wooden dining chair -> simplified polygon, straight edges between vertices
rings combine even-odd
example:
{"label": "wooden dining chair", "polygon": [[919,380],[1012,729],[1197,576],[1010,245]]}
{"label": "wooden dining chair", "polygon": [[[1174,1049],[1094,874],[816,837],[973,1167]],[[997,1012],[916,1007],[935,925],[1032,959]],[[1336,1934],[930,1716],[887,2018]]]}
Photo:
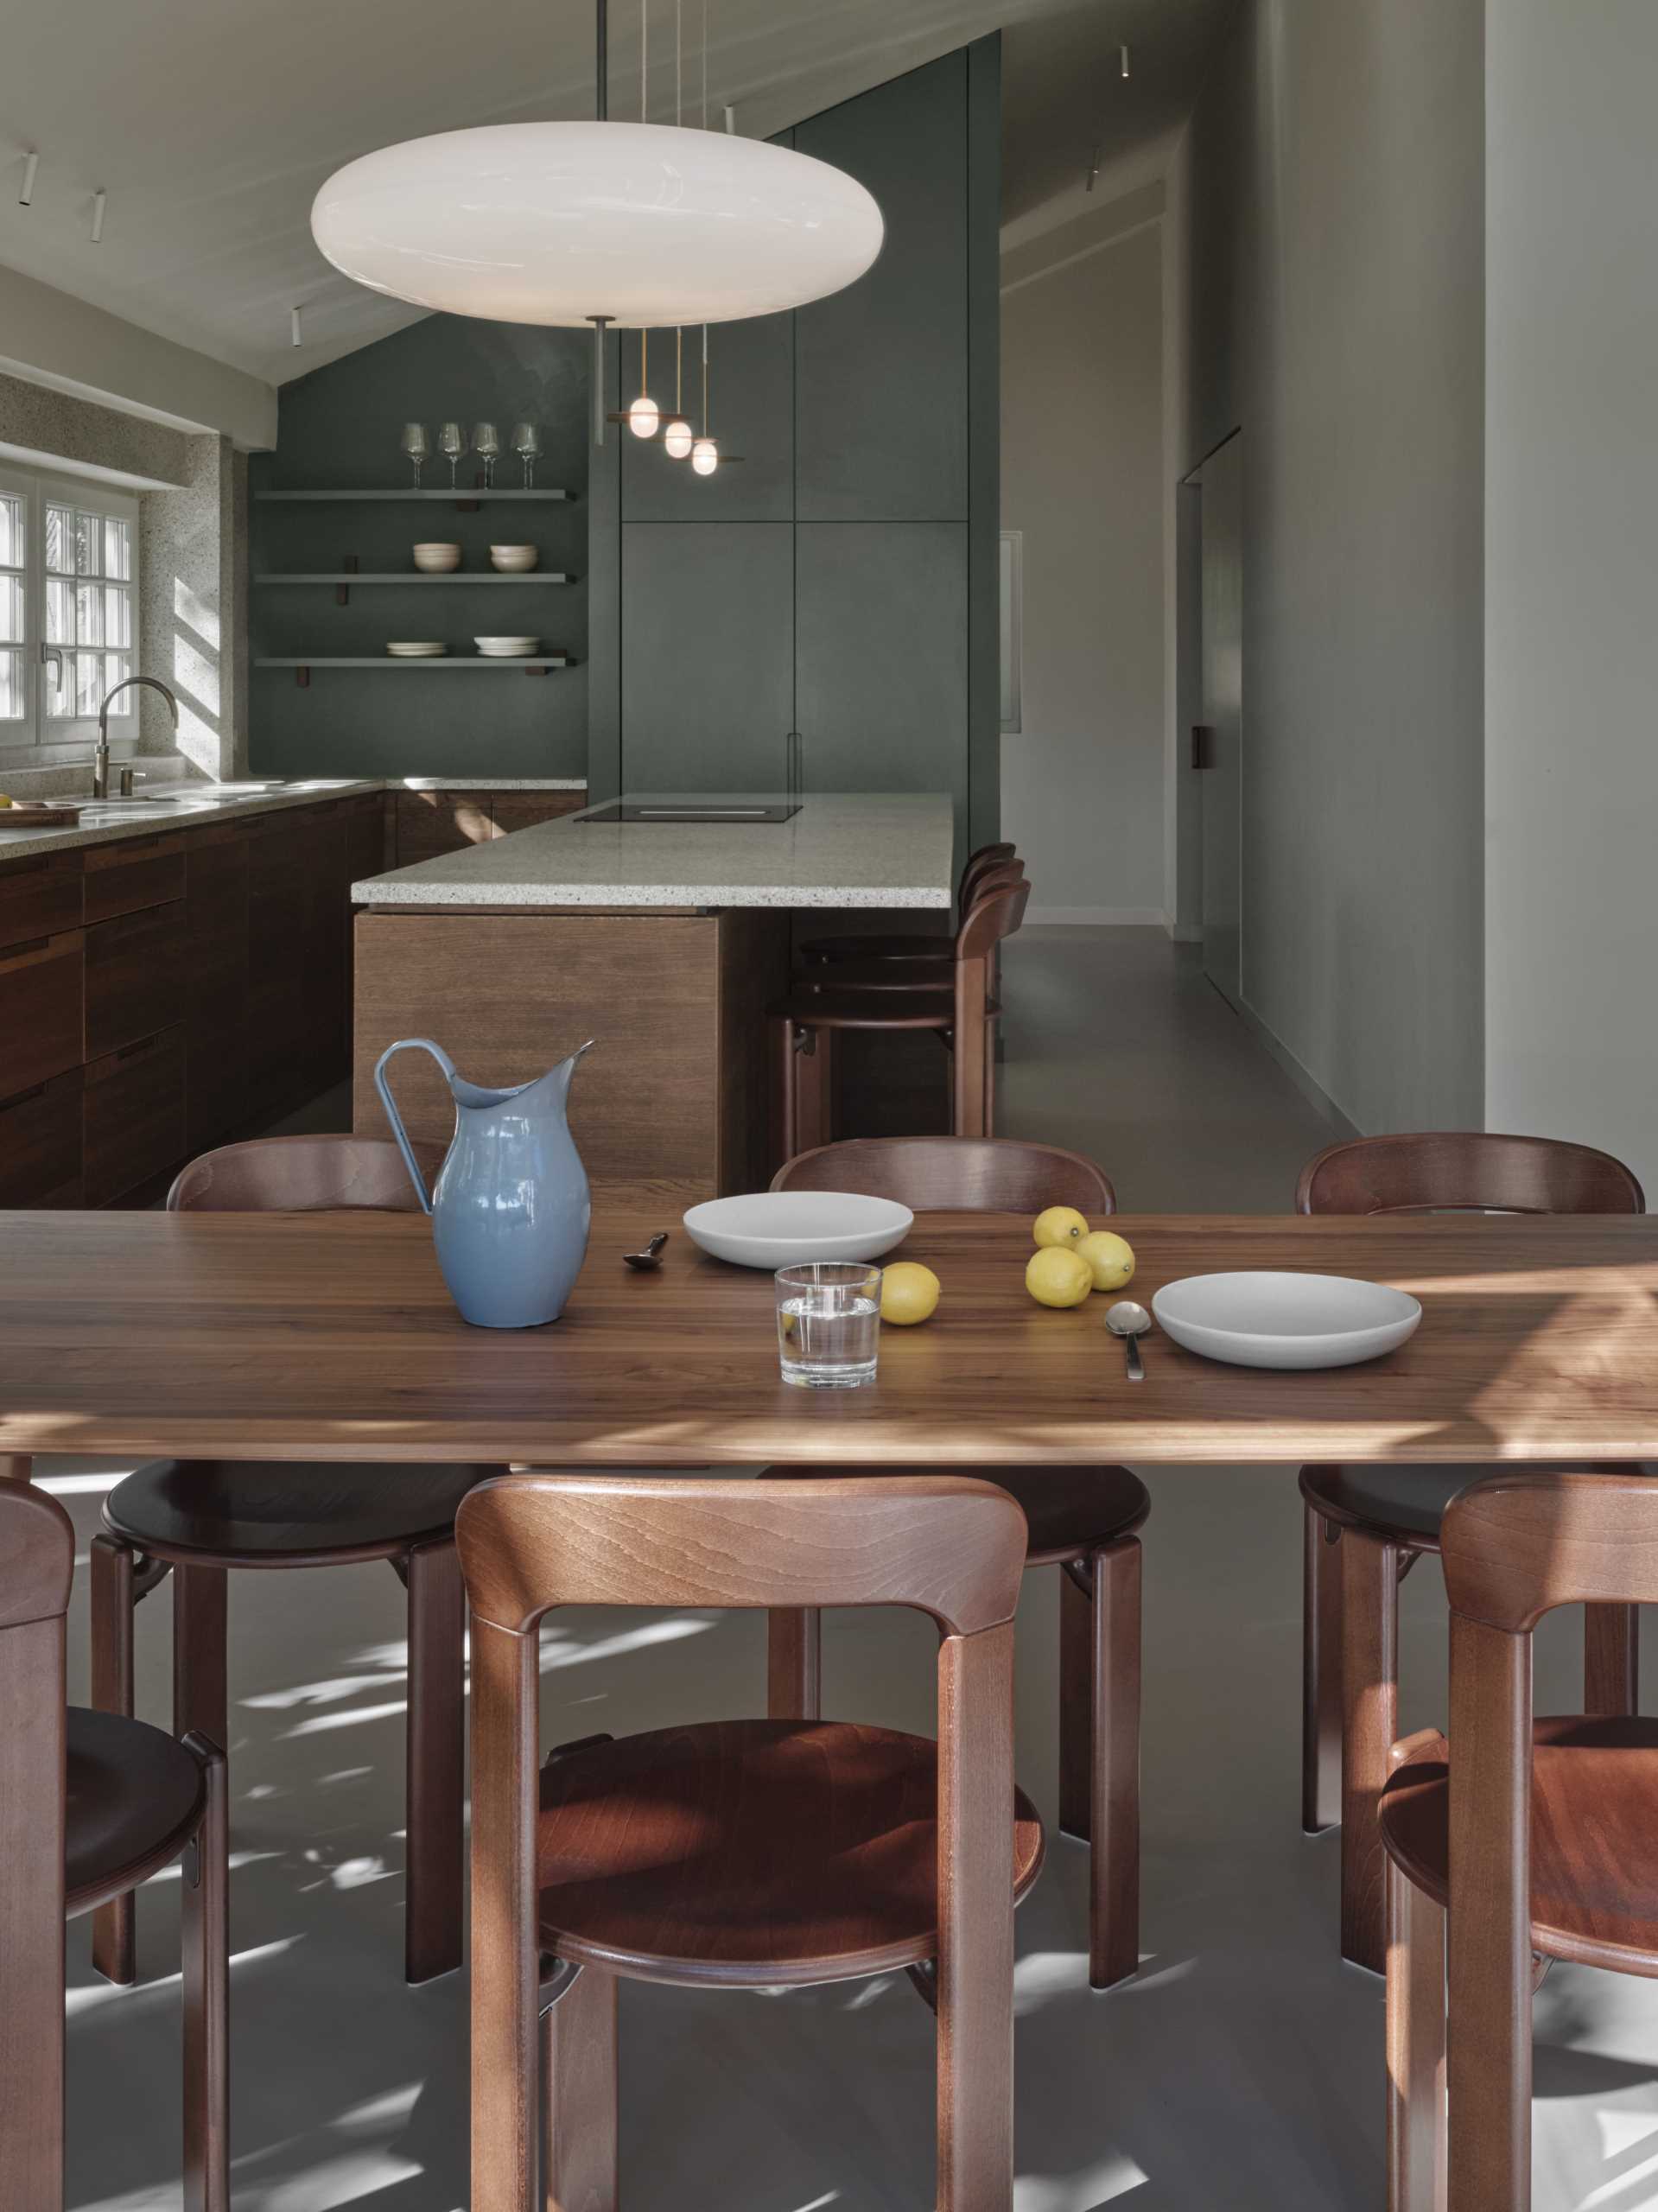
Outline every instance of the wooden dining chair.
{"label": "wooden dining chair", "polygon": [[1397,1745],[1380,1810],[1388,1869],[1388,2135],[1389,2212],[1526,2212],[1530,2203],[1531,1998],[1543,1971],[1557,1958],[1654,1979],[1658,1965],[1658,1720],[1627,1713],[1533,1718],[1533,1631],[1543,1614],[1567,1603],[1622,1610],[1658,1599],[1658,1478],[1642,1474],[1503,1472],[1462,1491],[1445,1513],[1440,1548],[1451,1613],[1449,1739],[1428,1731]]}
{"label": "wooden dining chair", "polygon": [[[935,959],[950,950],[950,938],[941,933],[908,932],[872,932],[866,934],[850,933],[811,939],[800,947],[798,957],[807,966],[849,961]],[[958,885],[956,910],[958,919],[970,910],[978,886],[988,874],[1005,866],[1017,864],[1020,874],[1025,872],[1012,842],[1001,842],[983,845],[969,856]]]}
{"label": "wooden dining chair", "polygon": [[[1105,1989],[1136,1972],[1139,1958],[1140,1777],[1141,1527],[1151,1508],[1146,1486],[1125,1466],[1105,1465],[1069,1467],[993,1466],[976,1471],[1018,1499],[1028,1522],[1027,1566],[1060,1567],[1059,1829],[1090,1845],[1089,1973],[1091,1986]],[[772,1190],[831,1190],[892,1198],[914,1211],[1002,1211],[1032,1216],[1053,1205],[1070,1205],[1095,1221],[1115,1214],[1115,1191],[1104,1172],[1082,1154],[1013,1140],[905,1136],[844,1141],[798,1155],[777,1173]],[[821,1618],[797,1609],[772,1613],[768,1632],[769,1709],[774,1717],[818,1718],[822,1701]]]}
{"label": "wooden dining chair", "polygon": [[[823,1043],[847,1032],[932,1032],[951,1052],[951,1132],[960,1135],[989,1136],[994,1131],[994,1029],[1001,1009],[990,988],[997,946],[1018,929],[1030,897],[1030,884],[1005,869],[991,874],[963,919],[940,968],[930,970],[928,963],[850,963],[808,973],[768,1010],[773,1081],[773,1140],[779,1161],[829,1135],[830,1062]],[[813,1062],[813,1080],[804,1084],[799,1071],[802,1058]],[[924,971],[919,980],[904,971],[912,965]],[[810,1104],[810,1134],[802,1109]],[[831,980],[816,988],[816,974]]]}
{"label": "wooden dining chair", "polygon": [[[173,1577],[174,1731],[227,1742],[226,1572],[388,1561],[408,1592],[406,1979],[418,1984],[461,1964],[464,1792],[464,1601],[452,1534],[460,1499],[490,1469],[481,1466],[162,1459],[143,1464],[111,1491],[104,1508],[105,1531],[92,1545],[92,1686],[93,1704],[108,1713],[132,1713],[134,1607],[170,1572]],[[181,1171],[167,1200],[173,1211],[416,1211],[418,1204],[396,1145],[341,1135],[263,1139],[207,1153]],[[101,1908],[94,1925],[94,1963],[113,1982],[130,1983],[136,1974],[132,1897],[122,1895]],[[414,1147],[429,1180],[445,1156],[442,1145]]]}
{"label": "wooden dining chair", "polygon": [[[617,2202],[616,1981],[622,1977],[692,1987],[759,1988],[823,1984],[907,1968],[936,2013],[938,2212],[1012,2212],[1013,1906],[1037,1878],[1043,1851],[1040,1820],[1013,1783],[1012,1740],[1013,1623],[1026,1536],[1018,1504],[988,1484],[948,1477],[895,1476],[875,1481],[579,1477],[522,1472],[480,1484],[461,1505],[456,1532],[471,1609],[473,1699],[472,2212],[613,2212]],[[859,1725],[758,1719],[697,1723],[556,1749],[538,1772],[538,1630],[546,1612],[562,1605],[648,1607],[905,1606],[928,1613],[938,1627],[937,1741]],[[537,2013],[544,2015],[542,2197],[535,2196]]]}
{"label": "wooden dining chair", "polygon": [[4,2064],[0,2069],[0,2195],[9,2212],[61,2212],[63,2202],[65,1923],[181,1859],[184,2212],[229,2212],[226,1783],[223,1751],[197,1731],[181,1740],[133,1719],[66,1705],[65,1618],[74,1565],[74,1532],[60,1505],[22,1482],[0,1482],[0,1964],[4,1978]]}
{"label": "wooden dining chair", "polygon": [[[1375,1810],[1397,1726],[1397,1584],[1420,1555],[1439,1551],[1440,1522],[1449,1501],[1483,1471],[1474,1465],[1305,1465],[1299,1478],[1305,1504],[1303,1739],[1303,1829],[1315,1834],[1339,1822],[1342,1829],[1341,1955],[1379,1974],[1385,1965],[1385,1871]],[[1608,1154],[1569,1142],[1474,1132],[1388,1135],[1335,1145],[1309,1161],[1299,1180],[1295,1206],[1303,1214],[1374,1215],[1447,1211],[1523,1213],[1642,1213],[1642,1188],[1629,1170]],[[1624,1714],[1635,1711],[1637,1626],[1632,1608],[1593,1607],[1585,1619],[1585,1703],[1591,1711]]]}

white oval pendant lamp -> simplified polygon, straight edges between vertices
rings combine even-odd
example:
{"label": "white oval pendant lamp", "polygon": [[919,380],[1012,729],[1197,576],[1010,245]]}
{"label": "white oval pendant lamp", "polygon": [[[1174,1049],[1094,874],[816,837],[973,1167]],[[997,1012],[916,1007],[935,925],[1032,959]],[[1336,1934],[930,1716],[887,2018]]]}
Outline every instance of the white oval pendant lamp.
{"label": "white oval pendant lamp", "polygon": [[870,192],[840,169],[785,147],[698,128],[607,120],[603,97],[604,0],[600,0],[600,120],[499,124],[446,132],[384,148],[349,162],[322,185],[311,211],[314,241],[332,264],[367,288],[435,311],[530,325],[632,328],[732,321],[787,310],[842,289],[870,268],[882,245],[883,218]]}

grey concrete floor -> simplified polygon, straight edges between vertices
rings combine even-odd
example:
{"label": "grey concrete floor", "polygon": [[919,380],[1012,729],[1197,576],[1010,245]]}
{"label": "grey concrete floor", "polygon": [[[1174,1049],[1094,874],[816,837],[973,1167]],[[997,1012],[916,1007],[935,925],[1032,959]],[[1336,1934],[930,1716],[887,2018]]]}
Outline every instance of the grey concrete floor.
{"label": "grey concrete floor", "polygon": [[[1097,1997],[1085,1987],[1085,1853],[1061,1838],[1018,1923],[1018,2210],[1316,2212],[1382,2204],[1382,1986],[1336,1958],[1337,1836],[1304,1840],[1299,1815],[1299,1513],[1287,1469],[1157,1469],[1146,1541],[1143,1967],[1134,1983]],[[411,1993],[401,1980],[404,1637],[401,1589],[384,1567],[236,1577],[232,1594],[234,2197],[237,2212],[454,2212],[467,2202],[465,1988],[459,1975]],[[931,2020],[901,1977],[794,1995],[708,1995],[628,1986],[623,1990],[623,2187],[628,2211],[918,2212],[931,2203]],[[1274,1211],[1287,1205],[1297,1166],[1327,1135],[1311,1109],[1200,976],[1153,931],[1028,930],[1008,953],[1004,1129],[1078,1146],[1108,1166],[1126,1209]],[[140,1901],[141,1986],[116,1993],[92,1977],[84,1924],[71,1930],[69,2205],[88,2212],[179,2205],[177,1885],[161,1880]],[[1658,2202],[1658,2017],[1642,1984],[1559,1967],[1538,1997],[1538,2212],[1632,2212]],[[756,1709],[764,1673],[760,1623],[746,1616],[589,1614],[561,1618],[543,1648],[543,1740]],[[910,1617],[861,1613],[827,1621],[829,1711],[930,1727],[931,1638]],[[1020,1777],[1051,1819],[1055,1793],[1055,1575],[1029,1576],[1020,1619],[1018,1703]],[[1443,1717],[1445,1612],[1437,1574],[1425,1566],[1404,1592],[1403,1726]],[[140,1613],[140,1710],[167,1715],[168,1602],[163,1590]],[[1555,1616],[1539,1641],[1539,1710],[1574,1704],[1575,1615]],[[42,1470],[73,1513],[84,1552],[113,1467],[62,1460]],[[85,1694],[84,1590],[70,1618],[73,1694]]]}

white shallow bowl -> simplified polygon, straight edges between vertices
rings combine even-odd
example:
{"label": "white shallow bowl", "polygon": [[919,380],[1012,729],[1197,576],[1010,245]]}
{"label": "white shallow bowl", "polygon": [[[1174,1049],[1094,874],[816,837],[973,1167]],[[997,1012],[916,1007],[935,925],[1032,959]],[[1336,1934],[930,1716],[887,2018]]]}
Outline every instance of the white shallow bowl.
{"label": "white shallow bowl", "polygon": [[479,652],[485,657],[517,658],[534,655],[539,648],[540,639],[534,636],[524,637],[497,636],[493,637],[475,637],[473,642]]}
{"label": "white shallow bowl", "polygon": [[883,1255],[904,1239],[913,1223],[912,1211],[896,1202],[861,1195],[816,1191],[754,1193],[705,1202],[686,1211],[683,1224],[694,1243],[711,1255],[738,1265],[770,1270],[814,1260],[870,1261]]}
{"label": "white shallow bowl", "polygon": [[420,543],[411,548],[415,569],[424,573],[448,573],[459,569],[462,550],[458,543]]}
{"label": "white shallow bowl", "polygon": [[538,563],[538,549],[533,544],[514,545],[491,545],[489,551],[492,566],[498,571],[518,572],[533,570]]}
{"label": "white shallow bowl", "polygon": [[1263,1271],[1220,1273],[1183,1279],[1161,1288],[1153,1296],[1153,1312],[1159,1326],[1179,1345],[1228,1363],[1282,1370],[1307,1370],[1357,1363],[1381,1357],[1405,1343],[1419,1325],[1423,1310],[1413,1296],[1363,1280],[1323,1274]]}

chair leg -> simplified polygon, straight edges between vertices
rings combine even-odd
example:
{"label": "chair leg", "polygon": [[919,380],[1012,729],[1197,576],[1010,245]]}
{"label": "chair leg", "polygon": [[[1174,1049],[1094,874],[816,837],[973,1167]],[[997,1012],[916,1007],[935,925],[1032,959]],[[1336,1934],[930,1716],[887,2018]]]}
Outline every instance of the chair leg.
{"label": "chair leg", "polygon": [[767,1617],[767,1712],[770,1718],[813,1719],[822,1718],[821,1611],[813,1608],[772,1609]]}
{"label": "chair leg", "polygon": [[1397,1732],[1397,1594],[1400,1554],[1397,1548],[1356,1529],[1344,1529],[1337,1550],[1342,1564],[1342,1648],[1343,1739],[1341,1951],[1344,1958],[1378,1974],[1384,1972],[1386,1957],[1384,1863],[1378,1815],[1378,1800],[1388,1777],[1389,1751]]}
{"label": "chair leg", "polygon": [[1305,1834],[1318,1834],[1337,1824],[1341,1816],[1342,1693],[1340,1663],[1342,1628],[1340,1529],[1307,1503],[1304,1511],[1302,1827]]}
{"label": "chair leg", "polygon": [[448,1540],[417,1547],[407,1555],[409,1678],[407,1711],[407,1870],[405,1916],[405,1975],[412,1985],[458,1968],[461,1961],[464,1871],[465,1717],[464,1678],[465,1592],[454,1543]]}
{"label": "chair leg", "polygon": [[1638,1672],[1639,1607],[1630,1605],[1604,1604],[1585,1605],[1585,1712],[1591,1714],[1631,1717],[1639,1712]]}
{"label": "chair leg", "polygon": [[544,2212],[616,2212],[619,2129],[616,1977],[595,1966],[581,1966],[542,2016],[542,2156]]}
{"label": "chair leg", "polygon": [[217,1744],[194,1730],[183,1740],[204,1767],[206,1802],[202,1821],[184,1868],[181,1935],[184,2021],[183,2082],[184,2212],[230,2212],[227,2031],[228,2028],[228,1783],[225,1755]]}
{"label": "chair leg", "polygon": [[226,1662],[227,1573],[221,1567],[178,1564],[174,1570],[174,1734],[181,1738],[195,1731],[221,1747],[228,1743],[228,1706]]}
{"label": "chair leg", "polygon": [[[91,1704],[96,1709],[131,1718],[134,1708],[134,1554],[129,1546],[104,1534],[93,1538],[91,1549]],[[112,1983],[127,1986],[136,1981],[136,1896],[130,1891],[95,1910],[92,1923],[92,1963],[95,1970]]]}
{"label": "chair leg", "polygon": [[1387,1866],[1388,1938],[1386,2013],[1388,2068],[1387,2139],[1388,2212],[1447,2212],[1445,2079],[1445,1916],[1442,1908],[1417,1889],[1391,1860]]}
{"label": "chair leg", "polygon": [[1139,1962],[1140,1638],[1141,1549],[1132,1536],[1098,1550],[1061,1573],[1060,1828],[1089,1841],[1089,1982],[1096,1990],[1108,1988],[1135,1974]]}

